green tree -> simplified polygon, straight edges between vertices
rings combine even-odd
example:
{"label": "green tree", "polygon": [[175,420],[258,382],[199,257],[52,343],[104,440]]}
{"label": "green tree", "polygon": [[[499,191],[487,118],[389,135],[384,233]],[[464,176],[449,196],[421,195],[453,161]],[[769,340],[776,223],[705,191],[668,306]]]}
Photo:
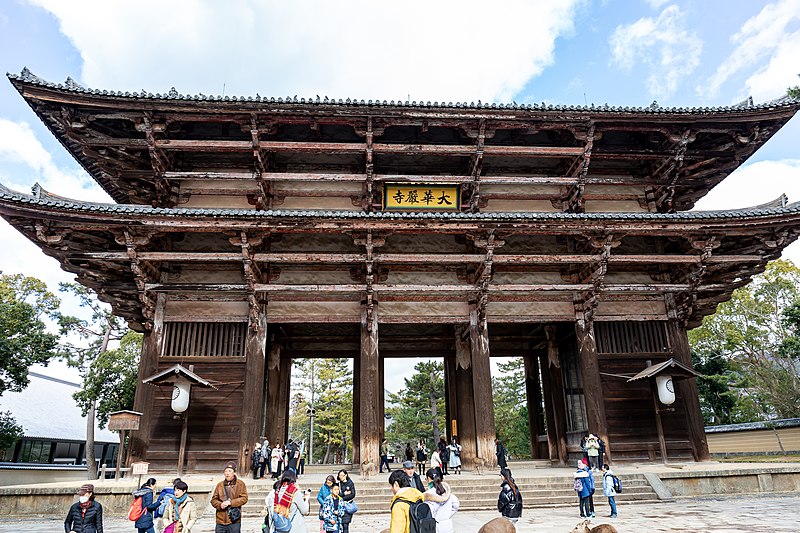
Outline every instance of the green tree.
{"label": "green tree", "polygon": [[[783,312],[800,301],[800,270],[791,261],[777,260],[768,264],[764,273],[755,277],[752,283],[735,291],[729,301],[720,305],[714,315],[705,318],[701,326],[689,332],[690,344],[700,358],[723,357],[729,361],[733,370],[740,378],[732,383],[737,391],[737,410],[743,414],[748,413],[756,419],[798,416],[798,373],[800,369],[789,351],[794,334],[791,322],[787,322]],[[714,402],[705,398],[706,405]]]}
{"label": "green tree", "polygon": [[[338,359],[331,358],[318,360],[319,380],[322,389],[315,405],[316,411],[315,441],[324,444],[323,464],[349,462],[348,458],[352,457],[352,403],[353,377],[347,359]],[[317,456],[323,451],[319,449]]]}
{"label": "green tree", "polygon": [[[71,294],[77,298],[81,307],[86,308],[89,312],[89,318],[85,319],[61,314],[59,320],[63,341],[61,347],[61,355],[69,365],[78,369],[81,375],[83,384],[81,390],[72,395],[87,418],[86,437],[86,459],[88,479],[97,479],[96,464],[94,453],[94,432],[97,402],[100,398],[92,393],[97,389],[97,384],[101,378],[94,373],[101,372],[109,365],[105,355],[111,341],[120,341],[128,330],[123,320],[113,315],[109,306],[102,304],[91,289],[75,283],[60,283],[60,290]],[[124,386],[136,388],[136,379],[134,374],[133,383]],[[96,363],[102,358],[104,362],[100,364]]]}
{"label": "green tree", "polygon": [[406,442],[414,443],[423,438],[428,444],[429,448],[438,441],[438,433],[446,427],[446,418],[444,394],[444,366],[442,362],[428,361],[420,361],[414,367],[415,373],[409,378],[405,378],[405,387],[395,394],[390,394],[386,413],[391,421],[386,431],[386,437],[389,445],[399,453],[404,447]]}
{"label": "green tree", "polygon": [[759,409],[751,395],[743,393],[750,388],[746,373],[743,373],[735,362],[719,354],[709,354],[692,351],[692,361],[694,369],[704,375],[697,380],[701,411],[707,425],[720,425],[747,422],[760,418]]}
{"label": "green tree", "polygon": [[16,421],[11,412],[0,412],[0,457],[2,457],[5,451],[11,447],[23,434],[23,428]]}
{"label": "green tree", "polygon": [[17,274],[13,275],[0,274],[0,395],[7,390],[18,392],[24,389],[29,383],[28,374],[29,367],[37,363],[46,365],[57,354],[58,336],[46,331],[45,317],[54,317],[61,301],[48,290],[45,283],[38,279]]}
{"label": "green tree", "polygon": [[492,378],[493,396],[495,423],[497,436],[501,439],[510,454],[515,457],[530,457],[530,432],[526,399],[524,360],[520,358],[515,358],[508,362],[498,364],[498,368],[503,375]]}
{"label": "green tree", "polygon": [[789,95],[790,96],[796,99],[800,99],[800,86],[796,86],[792,87],[789,87],[787,91]]}

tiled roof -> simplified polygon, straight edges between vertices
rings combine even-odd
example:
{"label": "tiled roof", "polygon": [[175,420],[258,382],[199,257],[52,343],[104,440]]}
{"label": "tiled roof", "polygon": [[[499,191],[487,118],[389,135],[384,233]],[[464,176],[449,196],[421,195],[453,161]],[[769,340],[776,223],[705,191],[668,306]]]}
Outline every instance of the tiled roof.
{"label": "tiled roof", "polygon": [[699,107],[661,107],[655,100],[651,105],[644,107],[597,105],[555,105],[544,102],[519,104],[515,102],[509,103],[481,102],[453,102],[365,100],[356,98],[338,99],[330,99],[326,96],[322,98],[318,95],[314,98],[300,98],[296,95],[283,97],[249,96],[230,96],[195,94],[181,94],[174,87],[167,93],[136,92],[93,89],[84,87],[69,77],[63,83],[57,84],[38,77],[25,67],[19,75],[7,73],[7,77],[12,81],[69,92],[139,100],[194,101],[293,104],[323,106],[379,107],[444,108],[479,110],[493,110],[558,111],[602,113],[685,114],[702,114],[748,112],[779,107],[800,107],[800,101],[787,95],[781,98],[768,102],[754,104],[752,98],[731,106]]}
{"label": "tiled roof", "polygon": [[25,194],[14,191],[0,184],[0,202],[87,213],[133,215],[184,218],[210,218],[255,219],[284,218],[348,219],[487,221],[485,222],[568,220],[601,220],[682,221],[772,217],[800,213],[800,201],[787,205],[783,195],[775,201],[760,206],[738,209],[710,211],[685,211],[674,213],[628,212],[570,213],[556,212],[485,212],[477,213],[455,212],[423,212],[381,211],[375,212],[319,210],[264,210],[229,208],[159,208],[141,205],[87,202],[65,198],[48,193],[37,184],[33,188],[34,194]]}

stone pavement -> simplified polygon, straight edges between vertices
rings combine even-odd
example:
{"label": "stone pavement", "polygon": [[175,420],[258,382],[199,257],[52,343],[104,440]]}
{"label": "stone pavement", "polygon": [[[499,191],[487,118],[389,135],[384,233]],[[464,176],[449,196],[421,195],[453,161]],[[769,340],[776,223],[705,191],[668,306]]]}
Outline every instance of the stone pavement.
{"label": "stone pavement", "polygon": [[[800,495],[781,496],[687,499],[664,503],[619,505],[619,519],[595,518],[592,524],[613,523],[621,533],[674,531],[695,532],[782,532],[797,531],[797,510],[800,506]],[[576,503],[574,508],[535,509],[525,511],[517,529],[520,533],[568,533],[580,520]],[[56,519],[0,519],[0,533],[37,532],[55,532],[63,530],[63,517]],[[455,528],[456,533],[474,533],[485,522],[498,515],[493,512],[461,512],[456,515]],[[350,533],[377,533],[388,525],[388,514],[355,516]],[[124,518],[108,518],[105,522],[105,533],[135,533],[132,522]],[[191,533],[210,533],[214,531],[214,518],[208,514],[199,521]],[[257,519],[245,517],[242,533],[259,533],[261,529]],[[609,512],[605,497],[595,498],[598,517]],[[318,532],[318,522],[313,516],[307,520],[309,533]]]}

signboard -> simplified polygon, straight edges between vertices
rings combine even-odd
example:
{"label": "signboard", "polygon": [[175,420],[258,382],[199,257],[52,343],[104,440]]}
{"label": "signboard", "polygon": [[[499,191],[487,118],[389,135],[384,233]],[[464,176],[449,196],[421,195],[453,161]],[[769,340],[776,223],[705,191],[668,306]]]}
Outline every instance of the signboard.
{"label": "signboard", "polygon": [[109,417],[108,429],[113,430],[138,430],[141,413],[130,411],[118,411],[120,412],[111,413]]}
{"label": "signboard", "polygon": [[458,435],[457,427],[457,423],[456,419],[452,419],[451,422],[451,435],[455,437],[456,436]]}
{"label": "signboard", "polygon": [[460,211],[460,185],[401,184],[400,184],[384,183],[383,210],[400,210],[407,211],[411,210],[432,211],[445,210]]}
{"label": "signboard", "polygon": [[135,462],[131,464],[132,471],[132,475],[144,475],[148,474],[149,464],[148,462]]}

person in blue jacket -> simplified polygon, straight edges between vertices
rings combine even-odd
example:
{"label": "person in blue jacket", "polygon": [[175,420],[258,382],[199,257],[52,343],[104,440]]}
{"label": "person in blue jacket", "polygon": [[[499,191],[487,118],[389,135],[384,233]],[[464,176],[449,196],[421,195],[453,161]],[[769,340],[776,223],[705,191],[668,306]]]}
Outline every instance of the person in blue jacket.
{"label": "person in blue jacket", "polygon": [[153,478],[149,478],[140,489],[133,491],[132,495],[136,498],[141,497],[143,513],[135,523],[138,533],[155,533],[153,515],[153,511],[159,508],[162,499],[161,494],[154,502],[154,488],[157,481]]}
{"label": "person in blue jacket", "polygon": [[[580,516],[590,518],[595,516],[593,507],[592,496],[595,490],[595,486],[593,477],[587,463],[582,460],[578,461],[578,468],[574,475],[576,491],[579,498]],[[580,490],[577,490],[578,486],[578,479],[580,482]]]}

